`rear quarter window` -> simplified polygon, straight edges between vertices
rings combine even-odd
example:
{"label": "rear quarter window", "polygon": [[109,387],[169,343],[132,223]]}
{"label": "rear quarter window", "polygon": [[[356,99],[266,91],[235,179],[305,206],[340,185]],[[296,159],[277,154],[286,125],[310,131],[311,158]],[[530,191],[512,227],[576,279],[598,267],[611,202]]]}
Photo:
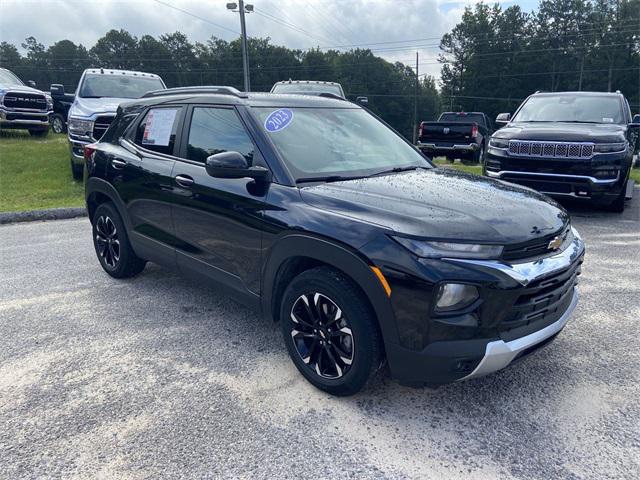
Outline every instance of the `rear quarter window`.
{"label": "rear quarter window", "polygon": [[176,136],[180,118],[181,107],[159,107],[149,109],[144,115],[141,121],[136,127],[133,141],[137,145],[148,150],[168,155],[174,155]]}

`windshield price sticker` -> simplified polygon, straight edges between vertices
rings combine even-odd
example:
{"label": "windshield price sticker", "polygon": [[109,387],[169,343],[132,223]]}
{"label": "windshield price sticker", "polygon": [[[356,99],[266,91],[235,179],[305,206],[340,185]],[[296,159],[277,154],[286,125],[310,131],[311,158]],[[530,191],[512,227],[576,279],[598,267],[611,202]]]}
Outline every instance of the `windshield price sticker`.
{"label": "windshield price sticker", "polygon": [[178,110],[174,109],[161,108],[161,109],[152,109],[147,116],[145,128],[142,139],[142,144],[145,145],[168,146],[170,142],[170,138],[172,133],[174,121]]}
{"label": "windshield price sticker", "polygon": [[282,130],[289,126],[293,118],[293,112],[288,109],[279,109],[269,114],[264,123],[265,129],[270,132],[277,132]]}

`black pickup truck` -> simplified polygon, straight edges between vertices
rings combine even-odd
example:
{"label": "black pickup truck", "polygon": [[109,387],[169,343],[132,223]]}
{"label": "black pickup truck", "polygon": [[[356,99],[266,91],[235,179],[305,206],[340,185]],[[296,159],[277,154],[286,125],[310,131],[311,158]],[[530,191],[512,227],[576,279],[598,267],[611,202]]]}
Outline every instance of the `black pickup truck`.
{"label": "black pickup truck", "polygon": [[481,112],[443,112],[436,122],[420,122],[417,147],[429,157],[445,156],[450,161],[458,158],[465,162],[470,161],[476,164],[484,159],[486,148],[486,142],[493,130],[492,122],[487,115]]}
{"label": "black pickup truck", "polygon": [[63,84],[52,84],[50,87],[50,92],[53,102],[53,109],[54,111],[50,118],[51,128],[54,133],[62,133],[66,132],[68,114],[69,110],[75,99],[75,95],[71,93],[66,93]]}
{"label": "black pickup truck", "polygon": [[499,114],[495,122],[505,125],[492,135],[483,168],[484,175],[531,187],[548,195],[561,198],[572,197],[590,201],[621,213],[625,207],[626,190],[634,155],[637,151],[640,128],[640,115],[632,116],[628,101],[620,92],[611,93],[595,92],[555,92],[551,93],[537,93],[529,96],[512,116],[508,113]]}

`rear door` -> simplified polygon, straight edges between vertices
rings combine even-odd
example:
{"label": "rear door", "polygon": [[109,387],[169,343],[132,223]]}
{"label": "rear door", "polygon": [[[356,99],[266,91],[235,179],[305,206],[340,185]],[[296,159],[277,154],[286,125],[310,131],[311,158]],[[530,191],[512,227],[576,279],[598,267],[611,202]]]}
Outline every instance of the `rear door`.
{"label": "rear door", "polygon": [[260,291],[261,239],[262,235],[264,201],[268,190],[268,185],[261,185],[248,178],[232,179],[211,177],[205,170],[205,159],[212,154],[236,150],[245,157],[250,165],[260,165],[268,168],[234,106],[194,105],[188,110],[180,157],[176,162],[173,172],[174,187],[176,192],[173,214],[177,244],[177,261],[180,268],[222,283],[243,294],[258,295]]}
{"label": "rear door", "polygon": [[131,240],[137,253],[144,258],[158,263],[171,265],[175,264],[175,239],[171,213],[172,185],[173,181],[171,175],[175,161],[174,153],[179,143],[180,127],[185,108],[181,106],[151,107],[140,114],[140,118],[132,127],[127,135],[121,139],[119,153],[110,158],[107,167],[107,175],[125,204],[132,225]]}

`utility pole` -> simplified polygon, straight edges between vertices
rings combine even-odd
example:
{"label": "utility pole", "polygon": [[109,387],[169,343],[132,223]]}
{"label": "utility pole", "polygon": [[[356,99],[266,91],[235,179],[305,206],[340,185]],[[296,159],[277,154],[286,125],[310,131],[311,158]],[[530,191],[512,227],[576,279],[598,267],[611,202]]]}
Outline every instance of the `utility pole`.
{"label": "utility pole", "polygon": [[249,13],[253,12],[253,5],[249,4],[245,5],[243,0],[238,0],[238,5],[234,2],[228,3],[226,6],[228,10],[239,11],[240,15],[241,31],[241,44],[243,64],[244,84],[244,91],[249,93],[250,89],[249,64],[245,16],[245,12]]}
{"label": "utility pole", "polygon": [[413,143],[415,146],[417,140],[418,118],[418,102],[419,80],[419,55],[417,50],[416,52],[416,76],[415,81],[414,104],[414,118],[413,139]]}

